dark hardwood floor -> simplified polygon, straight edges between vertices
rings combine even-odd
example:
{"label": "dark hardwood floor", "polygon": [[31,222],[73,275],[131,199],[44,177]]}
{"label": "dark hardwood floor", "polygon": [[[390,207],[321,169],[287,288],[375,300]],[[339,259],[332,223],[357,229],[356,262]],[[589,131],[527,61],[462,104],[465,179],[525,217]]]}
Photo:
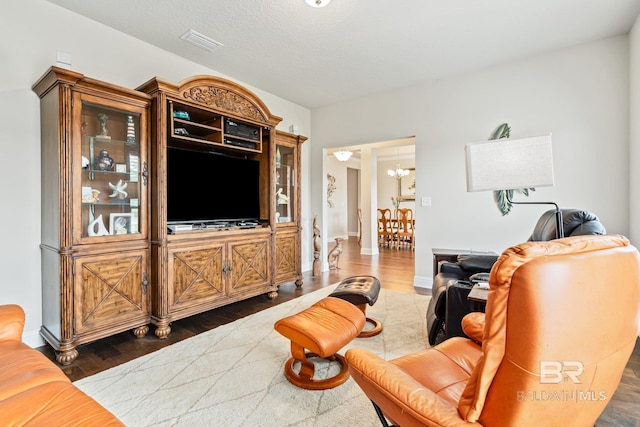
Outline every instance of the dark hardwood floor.
{"label": "dark hardwood floor", "polygon": [[[413,292],[430,295],[430,291],[413,287],[414,273],[414,252],[404,247],[398,250],[380,247],[380,255],[372,256],[361,255],[356,237],[343,241],[343,252],[339,261],[340,270],[325,272],[319,277],[312,277],[311,272],[304,274],[304,285],[297,289],[293,283],[280,286],[279,295],[275,300],[270,300],[262,295],[173,322],[171,326],[172,330],[168,338],[161,340],[156,338],[152,329],[146,337],[138,339],[130,332],[125,332],[77,347],[80,355],[73,363],[62,368],[66,375],[73,381],[92,375],[198,334],[330,285],[334,284],[347,277],[355,275],[372,275],[379,278],[383,288],[404,292]],[[612,426],[640,427],[640,339],[627,366],[620,385],[597,423],[598,427]],[[49,346],[43,346],[37,349],[55,362],[55,354]],[[429,259],[423,262],[433,262]]]}

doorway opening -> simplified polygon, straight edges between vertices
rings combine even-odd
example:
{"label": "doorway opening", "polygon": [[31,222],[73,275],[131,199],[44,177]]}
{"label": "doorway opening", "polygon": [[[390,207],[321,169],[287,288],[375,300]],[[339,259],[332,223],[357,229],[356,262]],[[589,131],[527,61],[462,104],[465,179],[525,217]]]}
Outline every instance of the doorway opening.
{"label": "doorway opening", "polygon": [[[333,156],[334,152],[345,148],[326,149],[327,157],[323,174],[327,179],[327,186],[332,185],[331,191],[327,191],[324,212],[326,236],[323,247],[330,249],[336,237],[347,239],[351,237],[359,241],[362,255],[375,255],[388,256],[388,252],[380,250],[377,239],[377,208],[387,208],[393,211],[399,207],[412,209],[415,213],[416,175],[415,136],[393,140],[351,146],[347,149],[353,153],[348,161],[340,161]],[[411,172],[400,179],[393,177],[387,172],[399,168]],[[398,250],[407,250],[404,246]]]}

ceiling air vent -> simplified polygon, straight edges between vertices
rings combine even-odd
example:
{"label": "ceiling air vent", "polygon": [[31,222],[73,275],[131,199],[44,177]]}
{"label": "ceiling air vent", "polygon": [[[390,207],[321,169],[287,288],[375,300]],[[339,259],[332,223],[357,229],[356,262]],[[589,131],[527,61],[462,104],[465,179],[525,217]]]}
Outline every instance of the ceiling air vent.
{"label": "ceiling air vent", "polygon": [[219,47],[224,45],[192,29],[190,29],[179,38],[186,41],[196,46],[211,52],[215,50]]}

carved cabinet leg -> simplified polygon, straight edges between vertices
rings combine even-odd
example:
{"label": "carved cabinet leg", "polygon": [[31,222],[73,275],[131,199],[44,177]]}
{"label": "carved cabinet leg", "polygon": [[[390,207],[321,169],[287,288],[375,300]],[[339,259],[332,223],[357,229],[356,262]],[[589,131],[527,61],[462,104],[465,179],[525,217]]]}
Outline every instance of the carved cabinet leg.
{"label": "carved cabinet leg", "polygon": [[148,325],[144,325],[135,329],[132,331],[136,338],[142,338],[148,333],[149,329]]}
{"label": "carved cabinet leg", "polygon": [[297,279],[295,282],[295,286],[299,288],[303,286],[303,280],[301,279]]}
{"label": "carved cabinet leg", "polygon": [[276,290],[277,291],[272,291],[267,294],[268,299],[272,300],[276,298],[278,295],[278,291]]}
{"label": "carved cabinet leg", "polygon": [[171,327],[167,324],[158,324],[156,330],[155,329],[155,334],[159,339],[163,339],[167,338],[171,331]]}
{"label": "carved cabinet leg", "polygon": [[79,353],[78,352],[75,348],[73,348],[69,350],[60,351],[56,352],[56,361],[62,365],[68,365],[72,363],[77,357]]}

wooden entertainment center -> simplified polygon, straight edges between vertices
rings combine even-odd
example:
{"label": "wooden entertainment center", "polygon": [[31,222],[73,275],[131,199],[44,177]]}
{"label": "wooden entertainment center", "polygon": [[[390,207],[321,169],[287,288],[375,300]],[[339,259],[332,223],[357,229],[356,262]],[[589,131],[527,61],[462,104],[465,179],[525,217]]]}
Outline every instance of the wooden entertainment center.
{"label": "wooden entertainment center", "polygon": [[[56,351],[58,362],[66,366],[78,357],[76,346],[130,329],[141,338],[153,323],[158,338],[168,337],[172,321],[262,294],[275,299],[280,284],[292,282],[302,287],[301,261],[300,146],[307,138],[276,130],[281,118],[273,115],[255,94],[234,82],[211,76],[197,76],[174,84],[155,77],[134,90],[95,80],[69,70],[52,67],[32,86],[41,99],[42,157],[42,235],[43,337]],[[232,163],[258,165],[256,175],[259,187],[254,205],[260,217],[218,220],[170,221],[172,195],[179,191],[168,186],[169,150],[186,150],[196,156],[214,156]],[[234,191],[234,176],[244,173],[242,169],[225,171],[226,179],[198,183],[193,203],[224,216],[225,192]]]}

